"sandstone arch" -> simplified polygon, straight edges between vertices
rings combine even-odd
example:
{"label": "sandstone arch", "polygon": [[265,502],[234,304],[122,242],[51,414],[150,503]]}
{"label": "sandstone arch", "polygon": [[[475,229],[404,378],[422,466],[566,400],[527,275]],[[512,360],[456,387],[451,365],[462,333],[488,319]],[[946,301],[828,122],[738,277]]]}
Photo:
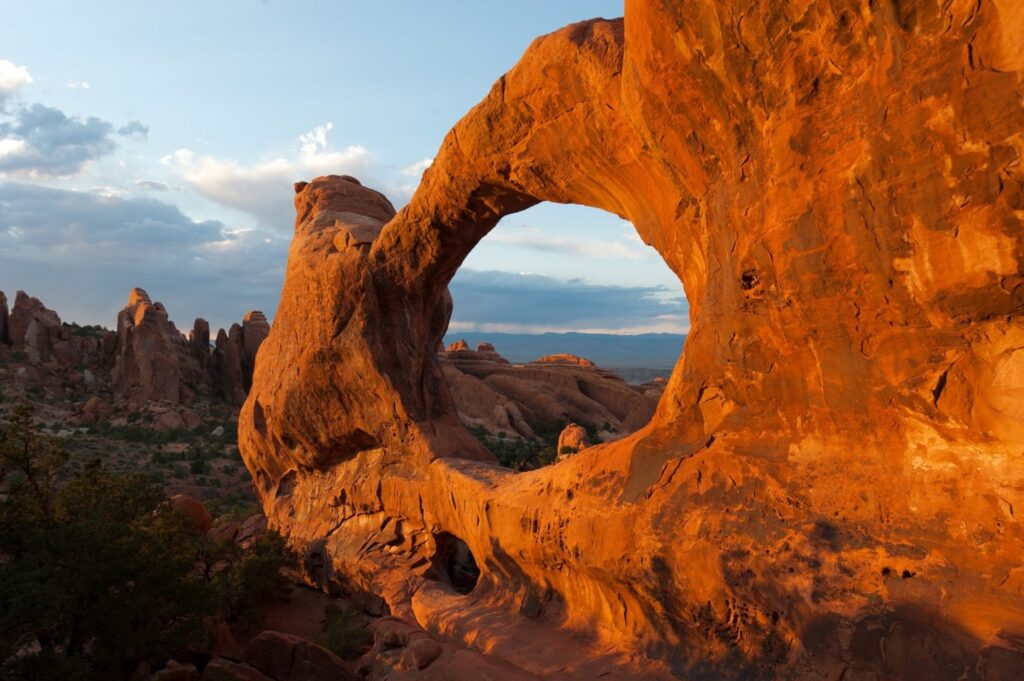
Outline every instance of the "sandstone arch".
{"label": "sandstone arch", "polygon": [[[1007,678],[1024,658],[1024,536],[1017,517],[1024,502],[1022,311],[1024,67],[1011,30],[1024,11],[1006,2],[841,0],[806,3],[710,1],[655,3],[627,1],[625,20],[582,22],[535,41],[523,58],[449,134],[411,203],[397,215],[384,196],[341,177],[296,186],[297,222],[282,302],[242,414],[241,447],[271,521],[299,542],[322,542],[338,579],[382,594],[394,610],[428,627],[470,640],[543,676],[567,665],[581,679],[593,672],[574,642],[531,657],[508,631],[570,631],[621,652],[617,675],[671,673],[724,677],[833,675]],[[652,424],[624,441],[591,449],[551,468],[515,476],[496,467],[459,425],[433,355],[451,309],[444,288],[467,253],[500,218],[540,201],[580,203],[622,214],[680,276],[691,304],[692,334]],[[424,579],[440,531],[465,540],[482,571],[472,597],[456,596]]]}

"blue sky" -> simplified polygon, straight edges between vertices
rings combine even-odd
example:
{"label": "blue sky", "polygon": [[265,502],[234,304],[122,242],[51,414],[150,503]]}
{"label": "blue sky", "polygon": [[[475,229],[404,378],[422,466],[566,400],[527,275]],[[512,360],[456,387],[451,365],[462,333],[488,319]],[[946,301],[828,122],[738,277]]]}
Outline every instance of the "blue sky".
{"label": "blue sky", "polygon": [[[0,7],[0,290],[26,289],[70,320],[111,325],[131,286],[142,286],[165,304],[180,328],[199,315],[222,327],[255,307],[272,314],[278,298],[292,224],[291,182],[327,173],[350,173],[386,193],[398,207],[405,203],[448,129],[514,64],[533,38],[582,18],[621,16],[621,2],[570,0],[509,2],[288,2],[264,0],[150,2],[7,0]],[[556,331],[684,331],[689,324],[680,285],[654,251],[641,243],[628,222],[589,208],[545,204],[505,219],[471,254],[453,282],[453,330]]]}

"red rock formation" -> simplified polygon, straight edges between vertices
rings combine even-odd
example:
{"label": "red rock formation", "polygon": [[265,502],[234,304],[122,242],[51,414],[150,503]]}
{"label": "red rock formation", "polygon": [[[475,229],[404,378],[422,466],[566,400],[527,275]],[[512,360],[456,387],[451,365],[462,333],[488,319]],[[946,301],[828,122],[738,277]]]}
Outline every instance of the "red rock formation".
{"label": "red rock formation", "polygon": [[241,325],[242,343],[242,365],[246,392],[250,388],[256,360],[257,351],[269,334],[270,330],[270,325],[263,312],[256,310],[248,312],[244,317]]}
{"label": "red rock formation", "polygon": [[211,374],[218,393],[231,404],[241,405],[246,398],[245,383],[240,346],[241,329],[236,323],[232,328],[232,337],[222,329],[218,330],[211,366]]}
{"label": "red rock formation", "polygon": [[612,372],[599,368],[588,360],[570,355],[555,355],[527,365],[512,365],[496,351],[493,345],[484,342],[476,351],[454,342],[448,351],[439,355],[444,373],[462,423],[469,427],[482,428],[492,435],[504,434],[532,438],[539,431],[557,432],[568,419],[621,433],[629,432],[645,425],[646,420],[627,432],[622,422],[631,414],[643,412],[652,415],[660,394],[652,396],[642,389],[627,384]]}
{"label": "red rock formation", "polygon": [[[190,399],[195,382],[202,373],[198,366],[189,366],[190,354],[185,340],[170,321],[166,310],[162,304],[152,302],[145,290],[132,288],[127,306],[117,315],[117,339],[112,381],[117,391],[132,402],[140,405],[150,401],[165,401],[176,404]],[[193,387],[185,383],[186,375],[193,379]]]}
{"label": "red rock formation", "polygon": [[37,363],[51,361],[55,356],[55,351],[60,343],[67,340],[58,314],[47,308],[39,299],[29,296],[23,291],[18,291],[15,299],[15,303],[9,315],[9,335],[14,349],[25,353],[30,361]]}
{"label": "red rock formation", "polygon": [[190,333],[189,338],[189,342],[191,353],[203,371],[209,372],[211,357],[210,330],[209,324],[204,318],[195,318],[193,329]]}
{"label": "red rock formation", "polygon": [[594,367],[594,363],[587,359],[574,355],[566,353],[558,353],[549,355],[533,360],[537,363],[544,364],[548,363],[553,364],[568,364],[587,367]]}
{"label": "red rock formation", "polygon": [[8,302],[5,294],[0,290],[0,344],[11,345],[11,340],[9,330],[9,313]]}
{"label": "red rock formation", "polygon": [[[516,67],[449,134],[409,205],[396,217],[384,197],[351,181],[324,177],[296,187],[298,217],[280,309],[242,412],[240,445],[272,523],[295,540],[321,546],[340,582],[383,594],[394,612],[544,676],[595,678],[595,647],[608,678],[666,675],[712,678],[1015,678],[1024,664],[1024,531],[1014,510],[1024,506],[1024,467],[1020,466],[1021,329],[1024,183],[1022,5],[1001,0],[782,3],[697,0],[667,4],[626,0],[626,20],[579,23],[535,41]],[[594,447],[546,469],[516,475],[496,468],[460,427],[435,351],[450,313],[444,289],[471,248],[504,216],[544,200],[608,209],[630,221],[682,279],[691,308],[692,333],[651,425],[625,439]],[[454,591],[442,577],[453,536],[466,543],[482,573],[470,597]],[[348,211],[384,226],[372,244],[353,244],[332,214]]]}

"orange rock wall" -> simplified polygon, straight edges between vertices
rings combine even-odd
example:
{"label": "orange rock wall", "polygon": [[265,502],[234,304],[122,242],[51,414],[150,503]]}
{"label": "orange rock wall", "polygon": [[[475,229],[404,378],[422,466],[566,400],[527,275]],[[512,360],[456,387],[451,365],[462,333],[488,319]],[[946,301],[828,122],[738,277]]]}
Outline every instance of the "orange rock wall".
{"label": "orange rock wall", "polygon": [[[629,1],[624,20],[582,22],[535,41],[517,65],[449,133],[409,206],[396,215],[384,196],[341,177],[296,186],[297,223],[279,314],[263,348],[241,420],[241,447],[272,523],[308,547],[314,578],[380,593],[394,612],[504,658],[543,678],[592,678],[596,659],[616,677],[1015,679],[1024,662],[1024,535],[1017,514],[1024,505],[1022,305],[1024,72],[1024,6],[1007,0]],[[628,219],[680,277],[690,303],[693,330],[652,423],[627,439],[593,447],[550,468],[514,475],[495,466],[459,424],[435,354],[451,311],[446,285],[469,251],[503,217],[543,200],[600,207]],[[467,597],[448,588],[436,555],[446,533],[466,541],[483,573]]]}

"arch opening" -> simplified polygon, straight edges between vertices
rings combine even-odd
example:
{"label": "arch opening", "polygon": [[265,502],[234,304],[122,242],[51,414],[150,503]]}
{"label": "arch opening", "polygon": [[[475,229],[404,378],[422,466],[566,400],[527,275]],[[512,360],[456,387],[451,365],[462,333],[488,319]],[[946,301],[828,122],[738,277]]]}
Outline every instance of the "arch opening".
{"label": "arch opening", "polygon": [[449,284],[454,306],[439,357],[462,424],[508,468],[531,471],[594,445],[619,439],[646,426],[653,416],[673,370],[680,359],[689,325],[689,308],[678,277],[655,249],[645,244],[632,224],[607,211],[575,204],[541,203],[503,219],[473,247]]}
{"label": "arch opening", "polygon": [[455,535],[448,532],[440,532],[433,535],[435,547],[430,575],[434,579],[448,585],[459,594],[466,595],[474,591],[480,576],[480,571],[475,558],[465,541]]}

